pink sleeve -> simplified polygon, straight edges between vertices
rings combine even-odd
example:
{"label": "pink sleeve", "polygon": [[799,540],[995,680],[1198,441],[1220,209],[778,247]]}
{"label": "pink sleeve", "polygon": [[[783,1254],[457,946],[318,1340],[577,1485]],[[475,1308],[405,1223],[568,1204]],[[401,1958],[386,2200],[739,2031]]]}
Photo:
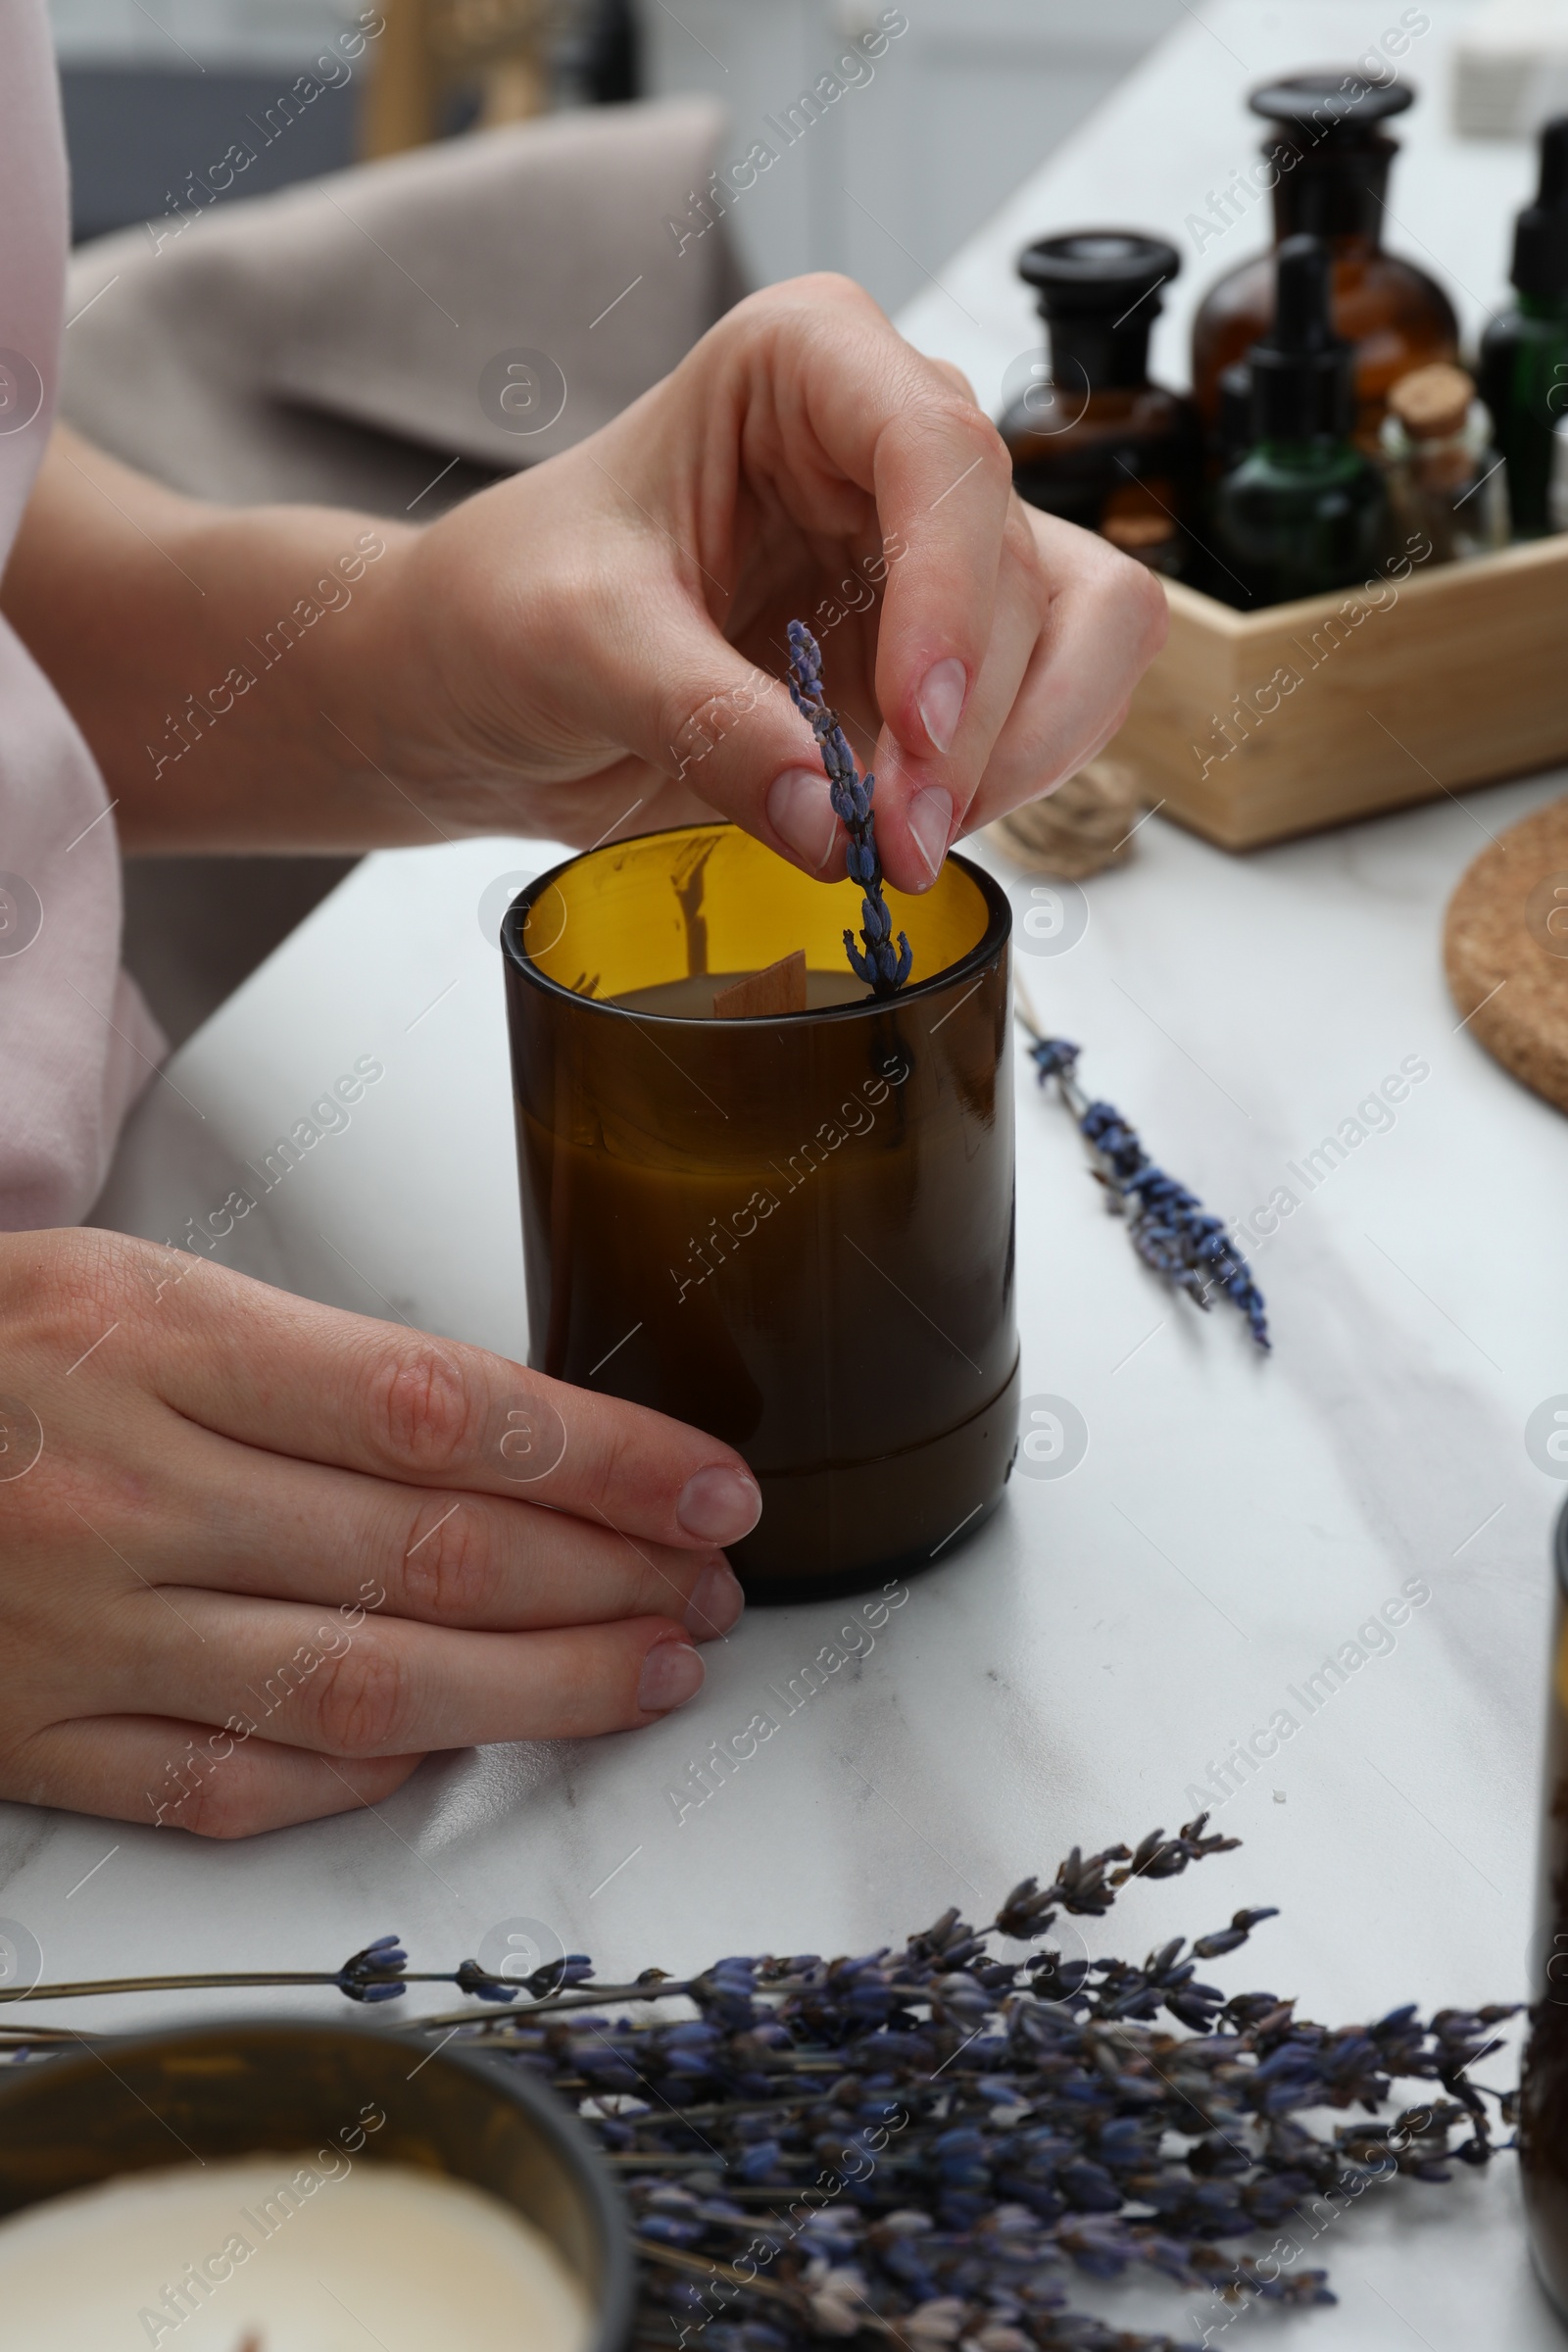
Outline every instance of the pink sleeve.
{"label": "pink sleeve", "polygon": [[[10,625],[0,619],[0,1230],[76,1223],[85,1215],[102,1184],[122,1118],[156,1066],[164,1041],[119,964],[122,914],[119,847],[104,782],[72,717]],[[64,139],[44,0],[0,0],[0,564],[8,559],[51,428],[57,387],[68,235]]]}

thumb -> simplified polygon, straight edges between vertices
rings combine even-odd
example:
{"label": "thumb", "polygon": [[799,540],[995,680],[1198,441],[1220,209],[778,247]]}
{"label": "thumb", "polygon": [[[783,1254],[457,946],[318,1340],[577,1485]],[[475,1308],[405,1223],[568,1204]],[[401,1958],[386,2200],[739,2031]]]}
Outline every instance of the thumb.
{"label": "thumb", "polygon": [[[760,667],[728,643],[703,612],[688,610],[672,620],[666,612],[649,651],[658,678],[623,663],[612,691],[621,708],[609,716],[617,739],[815,879],[842,881],[847,838],[832,808],[827,777],[810,726],[795,709],[783,678]],[[788,647],[779,647],[780,670],[787,665]]]}

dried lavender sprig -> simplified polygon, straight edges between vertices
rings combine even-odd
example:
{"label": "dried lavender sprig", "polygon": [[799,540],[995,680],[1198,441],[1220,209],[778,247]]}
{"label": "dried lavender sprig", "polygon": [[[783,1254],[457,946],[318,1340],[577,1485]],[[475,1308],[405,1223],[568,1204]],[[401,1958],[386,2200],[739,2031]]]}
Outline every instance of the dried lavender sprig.
{"label": "dried lavender sprig", "polygon": [[1221,1219],[1204,1209],[1199,1198],[1151,1159],[1136,1131],[1107,1102],[1090,1100],[1077,1083],[1076,1066],[1082,1049],[1069,1041],[1045,1037],[1023,1006],[1015,1004],[1015,1016],[1033,1041],[1029,1050],[1042,1086],[1053,1078],[1097,1160],[1092,1172],[1105,1189],[1117,1213],[1127,1216],[1132,1244],[1142,1259],[1206,1311],[1216,1292],[1231,1300],[1246,1317],[1254,1343],[1266,1352],[1271,1347],[1263,1299],[1247,1261],[1228,1237]]}
{"label": "dried lavender sprig", "polygon": [[913,955],[906,935],[899,933],[897,952],[892,943],[892,919],[885,902],[872,809],[875,777],[868,773],[861,780],[836,711],[825,703],[819,647],[809,631],[798,620],[787,626],[790,649],[789,684],[792,700],[811,725],[829,782],[831,804],[850,836],[846,859],[847,873],[862,888],[862,954],[850,930],[844,931],[844,947],[853,971],[879,997],[893,996],[907,981]]}
{"label": "dried lavender sprig", "polygon": [[[127,1993],[172,1990],[335,1986],[353,2001],[375,2003],[400,1996],[409,1984],[448,1984],[479,1999],[512,2002],[520,1990],[531,1993],[534,2005],[558,2006],[550,1996],[593,1974],[587,1955],[574,1954],[544,1964],[526,1979],[496,1978],[473,1960],[465,1960],[456,1971],[412,1972],[398,1935],[379,1936],[334,1971],[270,1971],[212,1972],[42,1984],[0,1992],[0,2013],[9,2004]],[[639,1997],[640,1986],[627,1986],[626,1997]],[[603,2001],[606,1992],[597,1989],[590,2001]]]}
{"label": "dried lavender sprig", "polygon": [[170,1990],[335,1986],[356,2001],[380,1999],[401,1990],[406,1982],[458,1982],[454,1973],[431,1978],[410,1977],[406,1968],[407,1958],[396,1936],[379,1937],[335,1971],[269,1971],[208,1972],[41,1984],[0,1991],[0,2014],[12,2004],[113,1994]]}

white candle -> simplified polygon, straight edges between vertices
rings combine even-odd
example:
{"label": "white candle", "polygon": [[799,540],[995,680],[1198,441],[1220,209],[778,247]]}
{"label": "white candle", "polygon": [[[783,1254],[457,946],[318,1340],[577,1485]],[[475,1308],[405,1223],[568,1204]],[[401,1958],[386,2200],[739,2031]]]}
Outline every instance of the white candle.
{"label": "white candle", "polygon": [[411,2168],[357,2163],[335,2146],[311,2153],[259,2155],[136,2174],[51,2200],[0,2223],[0,2352],[584,2352],[593,2323],[587,2295],[545,2234],[485,2190]]}

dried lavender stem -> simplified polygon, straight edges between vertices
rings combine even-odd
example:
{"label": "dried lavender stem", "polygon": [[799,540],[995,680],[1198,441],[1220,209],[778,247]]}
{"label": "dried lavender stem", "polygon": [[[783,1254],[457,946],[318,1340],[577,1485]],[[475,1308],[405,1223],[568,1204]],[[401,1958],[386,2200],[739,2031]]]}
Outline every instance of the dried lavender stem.
{"label": "dried lavender stem", "polygon": [[852,931],[844,931],[844,946],[853,971],[879,997],[894,996],[908,978],[913,956],[906,935],[900,932],[897,953],[892,944],[891,914],[886,905],[872,810],[874,776],[860,778],[837,713],[825,703],[819,647],[804,624],[793,620],[787,628],[790,648],[789,684],[792,700],[811,725],[828,778],[831,803],[850,837],[846,858],[847,874],[862,886],[862,949],[857,948]]}
{"label": "dried lavender stem", "polygon": [[1029,1050],[1042,1085],[1053,1079],[1097,1162],[1091,1171],[1106,1192],[1116,1212],[1126,1216],[1134,1249],[1144,1261],[1206,1311],[1215,1293],[1230,1299],[1246,1317],[1254,1343],[1265,1352],[1271,1348],[1263,1299],[1247,1260],[1226,1234],[1222,1219],[1204,1210],[1199,1198],[1152,1160],[1135,1129],[1107,1102],[1090,1100],[1075,1079],[1080,1048],[1066,1040],[1044,1036],[1017,983],[1014,1016],[1033,1042]]}

